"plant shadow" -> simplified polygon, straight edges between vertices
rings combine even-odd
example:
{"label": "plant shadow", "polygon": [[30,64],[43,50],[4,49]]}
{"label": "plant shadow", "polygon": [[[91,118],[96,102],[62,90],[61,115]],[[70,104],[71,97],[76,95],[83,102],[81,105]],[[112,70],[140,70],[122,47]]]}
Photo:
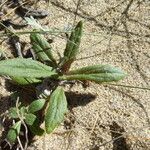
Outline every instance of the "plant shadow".
{"label": "plant shadow", "polygon": [[67,98],[68,103],[68,107],[71,109],[75,107],[82,106],[84,106],[92,101],[96,98],[96,95],[89,93],[81,93],[75,92],[69,91],[71,92],[67,92],[65,93]]}
{"label": "plant shadow", "polygon": [[113,150],[129,150],[129,146],[127,144],[126,140],[122,135],[123,132],[125,132],[124,128],[120,127],[114,120],[110,126],[109,125],[111,132],[110,130],[112,138],[116,140],[113,141]]}

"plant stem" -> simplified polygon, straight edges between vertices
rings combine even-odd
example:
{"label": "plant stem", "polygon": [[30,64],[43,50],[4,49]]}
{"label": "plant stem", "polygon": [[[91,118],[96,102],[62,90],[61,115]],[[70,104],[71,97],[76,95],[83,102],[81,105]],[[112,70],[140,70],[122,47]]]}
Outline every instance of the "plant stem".
{"label": "plant stem", "polygon": [[[37,33],[41,34],[50,33],[54,34],[57,33],[66,33],[66,31],[58,31],[50,30],[44,31],[38,30],[40,31],[27,31],[13,32],[14,33],[12,34],[19,35],[26,34]],[[12,33],[2,33],[1,35],[0,33],[0,37],[7,36],[11,35]],[[68,32],[70,32],[69,30]]]}
{"label": "plant stem", "polygon": [[150,87],[143,87],[133,86],[127,85],[115,84],[108,84],[114,86],[119,86],[129,88],[133,88],[146,90],[150,90]]}
{"label": "plant stem", "polygon": [[18,135],[17,139],[20,146],[21,150],[25,150],[24,149],[23,147],[20,139]]}

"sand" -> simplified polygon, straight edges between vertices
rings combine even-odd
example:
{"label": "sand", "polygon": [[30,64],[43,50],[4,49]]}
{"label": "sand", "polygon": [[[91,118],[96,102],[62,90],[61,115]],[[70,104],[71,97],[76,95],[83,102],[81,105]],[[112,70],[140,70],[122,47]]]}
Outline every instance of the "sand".
{"label": "sand", "polygon": [[[74,22],[76,23],[81,19],[84,23],[84,31],[80,48],[80,53],[77,58],[77,60],[73,63],[72,68],[77,68],[80,66],[85,66],[95,64],[110,64],[121,68],[127,72],[128,76],[116,84],[144,87],[150,87],[150,13],[150,4],[148,1],[136,0],[125,0],[121,1],[115,0],[88,0],[81,0],[78,11],[76,12],[77,3],[73,0],[58,0],[54,1],[50,1],[49,6],[43,1],[38,2],[37,7],[43,8],[49,10],[49,16],[45,19],[38,20],[40,23],[47,26],[51,29],[58,28],[61,30],[72,28]],[[85,89],[80,85],[74,85],[70,91],[71,94],[68,94],[70,111],[66,118],[67,121],[61,124],[52,134],[41,137],[35,137],[35,142],[27,149],[32,150],[101,150],[146,150],[150,149],[150,99],[150,91],[148,90],[136,89],[112,86],[108,84],[104,85],[99,85],[91,82],[89,86]],[[54,42],[52,45],[54,50],[62,53],[65,46],[66,39],[61,37],[64,35],[60,36],[49,35],[49,37],[54,37]],[[0,102],[3,104],[3,97],[10,95],[8,91],[6,91],[3,84],[1,86],[1,98]],[[121,137],[113,141],[113,139],[120,136]],[[25,40],[28,41],[28,36],[27,34]],[[24,36],[20,38],[24,41]],[[75,22],[75,14],[77,14]],[[2,105],[0,107],[2,110]]]}

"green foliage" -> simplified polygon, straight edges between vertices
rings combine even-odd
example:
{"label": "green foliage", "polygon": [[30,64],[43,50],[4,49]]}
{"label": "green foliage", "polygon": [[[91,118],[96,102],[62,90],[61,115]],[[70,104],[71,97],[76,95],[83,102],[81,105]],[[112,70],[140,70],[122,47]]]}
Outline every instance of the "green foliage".
{"label": "green foliage", "polygon": [[40,78],[50,77],[54,75],[56,75],[56,71],[52,69],[52,68],[41,63],[30,59],[14,58],[16,59],[12,59],[0,61],[0,75],[2,75],[9,76],[12,80],[14,82],[21,85],[26,85],[30,84],[37,83],[41,82]]}
{"label": "green foliage", "polygon": [[32,126],[33,125],[35,120],[36,120],[36,116],[34,114],[30,113],[26,114],[25,115],[25,120],[26,124]]}
{"label": "green foliage", "polygon": [[21,121],[16,122],[13,126],[12,126],[8,132],[7,136],[7,140],[11,143],[14,143],[16,141],[17,137],[18,136],[19,136],[21,125]]}
{"label": "green foliage", "polygon": [[53,56],[51,51],[52,47],[50,45],[46,40],[44,36],[36,33],[32,33],[30,36],[31,42],[32,45],[35,53],[39,59],[40,61],[44,62],[49,61],[53,67],[57,67],[57,65],[56,61]]}
{"label": "green foliage", "polygon": [[20,85],[26,85],[38,83],[42,82],[42,80],[41,79],[33,78],[26,78],[20,77],[16,77],[12,76],[14,77],[11,76],[12,82],[13,82]]}
{"label": "green foliage", "polygon": [[49,104],[45,117],[45,128],[47,133],[51,133],[63,120],[64,119],[64,115],[67,111],[67,103],[65,94],[62,88],[61,87],[57,87],[55,91],[52,94],[50,98],[49,102],[48,106]]}
{"label": "green foliage", "polygon": [[24,113],[27,113],[27,108],[23,106],[24,107],[19,108],[21,109],[14,107],[10,108],[9,111],[9,117],[13,118],[15,118],[13,119],[22,117],[26,114]]}
{"label": "green foliage", "polygon": [[13,118],[15,118],[13,119],[18,118],[17,108],[13,107],[9,109],[9,117]]}
{"label": "green foliage", "polygon": [[97,83],[108,82],[117,81],[123,79],[126,75],[123,71],[116,67],[115,67],[108,65],[96,65],[94,66],[90,66],[84,67],[80,69],[74,70],[67,73],[69,74],[61,76],[60,75],[59,79],[64,80],[76,80],[85,81],[89,80],[87,81],[92,81]]}
{"label": "green foliage", "polygon": [[72,74],[70,75],[77,74],[92,74],[107,73],[119,73],[124,74],[124,73],[120,68],[114,67],[110,65],[94,65],[90,66],[84,67],[78,69],[69,71],[67,74]]}
{"label": "green foliage", "polygon": [[[37,95],[37,99],[31,102],[25,106],[19,106],[19,108],[12,107],[9,111],[9,117],[15,120],[21,120],[16,122],[8,132],[7,138],[12,144],[16,139],[19,134],[21,125],[24,121],[33,134],[41,136],[45,133],[51,133],[63,121],[65,113],[67,112],[67,102],[64,90],[61,86],[62,80],[71,80],[90,81],[98,83],[107,82],[118,81],[126,76],[126,73],[120,69],[116,67],[109,65],[97,65],[89,66],[69,71],[71,65],[79,52],[79,47],[81,40],[82,33],[83,27],[82,21],[80,21],[75,28],[71,33],[66,45],[63,58],[58,63],[54,58],[52,54],[52,48],[43,35],[41,35],[38,33],[31,33],[30,37],[32,46],[35,54],[39,61],[39,62],[31,59],[27,59],[19,58],[4,60],[0,61],[0,76],[8,76],[16,83],[20,85],[29,85],[34,83],[35,92],[37,93],[41,90],[39,95]],[[45,122],[45,127],[43,130],[40,125]],[[43,98],[41,98],[40,95],[48,95]],[[50,84],[45,87],[45,82]],[[47,91],[51,95],[45,94]]]}
{"label": "green foliage", "polygon": [[46,101],[45,99],[39,99],[34,101],[29,105],[28,110],[28,112],[33,113],[34,113],[42,109],[43,108]]}
{"label": "green foliage", "polygon": [[12,77],[16,77],[31,78],[42,78],[49,77],[53,75],[57,75],[56,74],[55,70],[54,70],[50,67],[43,64],[37,61],[31,59],[15,58],[16,59],[12,59],[4,60],[0,61],[0,75],[3,75]]}
{"label": "green foliage", "polygon": [[36,118],[36,119],[33,123],[33,124],[29,126],[30,131],[35,135],[41,136],[45,133],[44,129],[40,128],[40,122],[38,118]]}
{"label": "green foliage", "polygon": [[[26,107],[24,106],[20,107],[19,105],[19,108],[13,107],[9,109],[9,111],[8,116],[12,118],[13,119],[20,119],[20,120],[25,122],[29,127],[31,130],[35,135],[39,135],[39,136],[43,134],[44,132],[45,131],[38,126],[40,126],[39,121],[39,120],[36,115],[35,113],[43,108],[43,107],[45,103],[45,99],[41,99],[33,101],[30,105]],[[11,131],[10,133],[12,133]]]}
{"label": "green foliage", "polygon": [[60,61],[62,71],[64,72],[68,71],[72,63],[76,58],[76,54],[77,55],[79,51],[79,47],[81,39],[83,27],[83,25],[82,21],[80,21],[75,28],[71,33],[71,34],[67,42],[65,51],[64,52],[64,56],[61,62]]}

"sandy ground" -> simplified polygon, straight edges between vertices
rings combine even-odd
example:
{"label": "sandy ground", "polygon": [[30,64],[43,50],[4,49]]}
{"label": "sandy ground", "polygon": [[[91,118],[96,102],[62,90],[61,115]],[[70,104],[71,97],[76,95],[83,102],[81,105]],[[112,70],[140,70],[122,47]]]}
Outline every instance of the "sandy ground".
{"label": "sandy ground", "polygon": [[[101,0],[81,0],[78,11],[76,13],[77,1],[73,0],[58,0],[54,1],[50,1],[49,6],[43,1],[38,2],[37,6],[48,10],[50,15],[45,19],[39,20],[40,24],[47,25],[50,29],[57,28],[61,30],[72,28],[76,14],[76,24],[79,20],[83,20],[84,24],[84,31],[79,56],[72,66],[72,68],[76,68],[80,66],[85,66],[93,64],[111,64],[120,67],[128,73],[128,76],[123,80],[118,83],[119,84],[143,87],[147,87],[150,86],[150,2],[147,0]],[[83,89],[81,85],[75,85],[71,90],[70,95],[68,93],[70,113],[66,116],[66,120],[59,128],[55,130],[53,134],[47,135],[43,137],[36,137],[35,142],[27,149],[46,150],[146,150],[150,149],[150,91],[146,90],[118,87],[107,85],[98,85],[90,82],[90,86],[86,89]],[[61,53],[65,46],[66,39],[59,36],[53,36],[54,38],[53,48]],[[0,103],[3,104],[3,97],[10,95],[4,88],[4,83],[0,86],[1,90],[1,98]],[[8,98],[5,99],[9,105]],[[3,107],[1,104],[0,106],[1,110]],[[23,41],[25,37],[21,37]]]}

